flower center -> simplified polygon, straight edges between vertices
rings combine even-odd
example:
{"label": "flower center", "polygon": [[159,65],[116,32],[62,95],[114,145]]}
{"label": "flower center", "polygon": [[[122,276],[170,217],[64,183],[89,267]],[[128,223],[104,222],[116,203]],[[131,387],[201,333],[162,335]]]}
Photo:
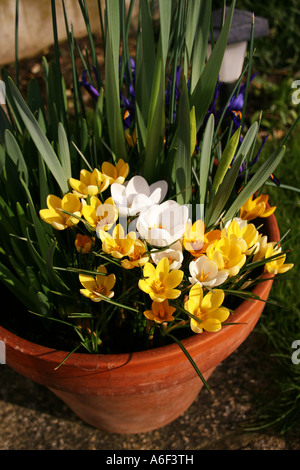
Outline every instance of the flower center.
{"label": "flower center", "polygon": [[165,316],[165,312],[166,313],[163,307],[163,306],[160,305],[159,308],[159,316],[162,320]]}
{"label": "flower center", "polygon": [[200,274],[200,275],[197,276],[197,280],[198,278],[199,282],[202,282],[206,280],[210,273],[209,272],[205,273],[204,270],[204,268],[203,268]]}
{"label": "flower center", "polygon": [[199,320],[200,323],[202,323],[203,319],[203,312],[201,311],[201,307],[199,307],[195,313],[195,315]]}
{"label": "flower center", "polygon": [[164,287],[161,281],[159,280],[155,280],[154,282],[153,280],[152,286],[151,286],[154,292],[159,293],[163,292],[164,291]]}
{"label": "flower center", "polygon": [[165,225],[159,224],[154,224],[153,227],[148,227],[149,232],[152,228],[156,228],[163,229],[165,228]]}
{"label": "flower center", "polygon": [[107,290],[105,286],[101,285],[99,287],[98,285],[94,291],[95,294],[100,294],[104,296],[107,296]]}

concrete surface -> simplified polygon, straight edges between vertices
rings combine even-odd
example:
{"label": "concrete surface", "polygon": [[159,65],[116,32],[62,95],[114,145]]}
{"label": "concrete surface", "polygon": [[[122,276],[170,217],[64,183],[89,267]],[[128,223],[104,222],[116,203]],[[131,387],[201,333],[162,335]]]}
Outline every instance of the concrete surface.
{"label": "concrete surface", "polygon": [[205,390],[201,391],[197,399],[185,413],[171,424],[152,432],[135,435],[125,435],[111,434],[91,427],[80,420],[57,398],[44,387],[34,383],[12,371],[5,365],[0,365],[0,450],[103,450],[110,451],[133,450],[137,451],[150,450],[179,450],[183,451],[222,450],[300,450],[300,436],[292,432],[282,436],[273,430],[250,432],[244,429],[257,415],[255,403],[259,392],[264,389],[270,390],[268,361],[259,335],[254,332],[237,351],[228,358],[215,370],[209,382],[214,392],[213,397]]}
{"label": "concrete surface", "polygon": [[[51,4],[51,0],[19,0],[19,15],[18,22],[19,26],[18,43],[18,51],[19,59],[27,58],[39,53],[44,48],[53,45],[53,30]],[[15,0],[1,0],[0,5],[0,14],[1,22],[0,37],[1,41],[0,64],[6,64],[15,61]],[[79,5],[78,0],[66,0],[65,4],[69,28],[73,27],[74,34],[77,39],[87,34],[85,22]],[[98,40],[101,36],[100,17],[99,13],[98,0],[86,0],[89,16],[90,24],[92,32],[96,35]],[[64,41],[67,37],[67,32],[66,28],[62,1],[55,1],[57,21],[57,32],[59,41]],[[137,8],[135,5],[132,15],[132,28],[136,27],[136,22]],[[102,13],[104,16],[104,0],[100,0]],[[126,0],[126,6],[128,7],[130,2]]]}

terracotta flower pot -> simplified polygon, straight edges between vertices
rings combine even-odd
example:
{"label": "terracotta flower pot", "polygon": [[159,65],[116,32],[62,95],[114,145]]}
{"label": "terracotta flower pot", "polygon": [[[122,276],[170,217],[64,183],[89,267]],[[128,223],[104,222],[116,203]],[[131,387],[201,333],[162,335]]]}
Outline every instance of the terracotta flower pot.
{"label": "terracotta flower pot", "polygon": [[[91,425],[111,432],[122,433],[138,433],[154,430],[167,424],[179,417],[195,400],[202,386],[202,382],[187,358],[178,345],[173,344],[155,349],[131,354],[107,355],[72,354],[60,368],[54,369],[66,358],[66,352],[47,348],[21,339],[0,326],[0,339],[6,343],[6,364],[17,372],[47,387],[65,402],[82,420]],[[254,328],[263,310],[272,285],[272,280],[268,279],[255,287],[253,292],[264,301],[244,301],[236,310],[232,321],[241,324],[223,326],[220,332],[195,335],[183,340],[183,344],[195,361],[206,379],[211,375],[216,366],[237,349]],[[276,220],[273,214],[265,222],[266,232],[270,241],[278,241],[280,237]]]}

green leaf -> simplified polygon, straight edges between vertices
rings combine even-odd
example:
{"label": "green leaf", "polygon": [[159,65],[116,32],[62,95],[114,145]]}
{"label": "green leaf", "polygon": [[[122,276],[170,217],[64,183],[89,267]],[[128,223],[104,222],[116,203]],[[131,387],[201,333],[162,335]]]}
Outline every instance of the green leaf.
{"label": "green leaf", "polygon": [[26,267],[27,263],[25,258],[24,247],[24,241],[19,239],[15,237],[10,234],[10,242],[12,249],[12,254],[11,258],[13,258],[13,260],[12,264],[15,262],[16,265],[20,265],[24,275],[24,268]]}
{"label": "green leaf", "polygon": [[27,97],[28,103],[28,105],[30,109],[34,115],[37,113],[42,112],[44,116],[44,105],[43,98],[38,82],[35,77],[29,80],[28,91]]}
{"label": "green leaf", "polygon": [[184,73],[187,77],[192,56],[192,52],[194,43],[195,36],[197,29],[199,14],[201,7],[202,0],[196,0],[188,2],[187,9],[187,16],[186,23],[189,27],[185,30],[185,47],[186,51],[184,57]]}
{"label": "green leaf", "polygon": [[159,0],[160,27],[162,46],[162,54],[163,64],[165,65],[166,63],[169,45],[169,40],[171,23],[172,5],[172,0]]}
{"label": "green leaf", "polygon": [[180,204],[187,204],[190,200],[192,192],[191,183],[191,151],[190,146],[191,142],[190,121],[190,113],[187,84],[185,76],[183,77],[182,84],[182,92],[180,97],[178,113],[177,147],[175,158],[176,183],[177,201]]}
{"label": "green leaf", "polygon": [[38,244],[42,257],[45,258],[48,250],[48,243],[46,235],[46,233],[44,230],[39,218],[38,217],[31,196],[30,192],[27,186],[23,180],[21,180],[23,186],[28,200],[30,212],[35,232],[37,238]]}
{"label": "green leaf", "polygon": [[182,350],[198,375],[202,381],[204,383],[203,384],[208,391],[212,391],[211,390],[207,382],[202,374],[199,369],[197,365],[187,350],[183,345],[181,341],[177,340],[179,339],[169,333],[167,333],[166,336],[168,336],[173,339],[172,340],[178,344],[178,345]]}
{"label": "green leaf", "polygon": [[241,153],[235,160],[231,168],[229,169],[220,185],[216,194],[212,200],[212,203],[209,207],[207,211],[207,217],[205,221],[205,226],[208,228],[214,225],[218,221],[234,187],[237,178],[239,173],[240,168],[245,157]]}
{"label": "green leaf", "polygon": [[246,158],[251,148],[254,144],[256,139],[259,127],[257,122],[254,122],[250,127],[246,133],[240,146],[237,151],[236,157],[237,157],[241,154],[243,154]]}
{"label": "green leaf", "polygon": [[137,144],[139,149],[140,155],[146,146],[147,130],[142,114],[139,107],[138,103],[136,101],[136,122],[137,140]]}
{"label": "green leaf", "polygon": [[254,145],[258,130],[258,123],[254,122],[248,130],[244,137],[242,142],[236,153],[235,159],[230,171],[227,172],[216,194],[212,200],[207,210],[206,219],[206,225],[210,226],[214,225],[219,218],[229,198],[239,172],[240,167],[242,163],[246,158],[252,146]]}
{"label": "green leaf", "polygon": [[12,127],[8,118],[2,106],[0,106],[0,143],[4,141],[4,134],[7,129],[12,132]]}
{"label": "green leaf", "polygon": [[212,197],[217,191],[219,186],[222,182],[231,164],[235,154],[239,141],[241,130],[241,128],[238,128],[233,135],[227,144],[223,152],[219,163],[217,169],[213,182],[212,189]]}
{"label": "green leaf", "polygon": [[154,78],[155,66],[155,42],[150,9],[148,0],[141,0],[140,4],[141,22],[141,29],[137,53],[136,64],[136,101],[138,104],[144,120],[145,124],[148,125],[149,110],[151,98],[151,95],[153,98],[152,87]]}
{"label": "green leaf", "polygon": [[23,174],[25,182],[28,184],[28,171],[26,163],[17,141],[12,133],[8,130],[6,130],[5,133],[5,144],[7,152],[10,157],[17,167],[21,175]]}
{"label": "green leaf", "polygon": [[191,95],[191,106],[195,106],[197,123],[197,131],[200,128],[206,115],[214,93],[226,46],[235,4],[235,0],[233,1],[228,14],[224,25],[221,31],[218,39],[213,49],[209,59],[198,81],[195,86]]}
{"label": "green leaf", "polygon": [[56,247],[56,241],[53,241],[49,247],[46,258],[46,271],[47,277],[49,281],[49,285],[54,289],[56,289],[63,293],[68,293],[71,291],[70,290],[66,285],[59,277],[54,269],[53,264],[53,259]]}
{"label": "green leaf", "polygon": [[46,164],[59,185],[63,193],[68,192],[69,188],[61,165],[58,158],[53,149],[50,143],[43,132],[37,121],[33,115],[13,81],[10,78],[9,85],[14,101],[22,119],[38,150],[42,156]]}
{"label": "green leaf", "polygon": [[8,75],[8,71],[4,68],[3,67],[1,71],[2,73],[2,80],[4,81],[6,88],[6,100],[9,106],[9,109],[12,115],[13,120],[17,129],[21,136],[23,133],[24,129],[24,125],[22,121],[21,117],[19,113],[10,88],[9,85],[10,80],[12,80],[10,76]]}
{"label": "green leaf", "polygon": [[33,289],[38,291],[40,288],[41,287],[40,284],[38,277],[36,276],[36,272],[31,266],[27,266],[26,269],[26,273],[27,281]]}
{"label": "green leaf", "polygon": [[211,10],[211,6],[212,0],[200,0],[200,3],[198,7],[199,0],[198,2],[194,0],[193,2],[189,2],[189,8],[192,4],[195,10],[192,12],[194,20],[198,20],[196,26],[194,42],[193,46],[192,55],[188,55],[192,61],[191,72],[190,87],[190,92],[192,93],[196,84],[197,84],[204,69],[207,51],[208,40],[210,25]]}
{"label": "green leaf", "polygon": [[196,123],[195,108],[194,106],[193,106],[190,111],[190,132],[191,140],[190,147],[191,157],[194,153],[197,141]]}
{"label": "green leaf", "polygon": [[71,166],[71,159],[70,155],[69,144],[66,132],[62,123],[59,123],[58,128],[58,137],[59,153],[63,172],[67,181],[72,177]]}
{"label": "green leaf", "polygon": [[203,206],[205,204],[207,189],[207,185],[209,173],[211,162],[211,156],[213,137],[215,122],[214,116],[212,113],[209,117],[205,128],[200,156],[200,163],[199,186],[199,203]]}
{"label": "green leaf", "polygon": [[281,146],[273,152],[271,156],[266,160],[256,172],[244,188],[239,194],[227,212],[226,211],[225,220],[228,220],[234,217],[240,209],[243,204],[257,191],[259,190],[275,170],[281,161],[284,155],[285,151],[285,146]]}
{"label": "green leaf", "polygon": [[3,230],[4,233],[1,235],[2,237],[7,234],[12,233],[17,233],[18,229],[16,222],[15,215],[12,210],[6,202],[2,196],[0,196],[0,206],[1,222],[1,226]]}
{"label": "green leaf", "polygon": [[29,230],[28,228],[26,231],[26,237],[28,249],[30,253],[30,255],[33,261],[38,267],[41,272],[45,277],[45,269],[46,265],[45,261],[38,251],[36,249],[33,242],[30,237]]}
{"label": "green leaf", "polygon": [[94,116],[94,134],[96,146],[98,150],[100,149],[102,144],[103,124],[102,120],[103,118],[103,114],[104,94],[104,90],[105,89],[101,88],[99,94],[99,95],[96,106]]}
{"label": "green leaf", "polygon": [[159,174],[161,161],[160,161],[163,150],[164,143],[165,109],[164,70],[162,60],[162,48],[161,41],[159,41],[158,49],[155,72],[149,109],[149,113],[146,136],[146,142],[144,159],[142,167],[142,175],[152,184]]}
{"label": "green leaf", "polygon": [[110,146],[114,154],[127,161],[127,155],[125,141],[124,131],[120,108],[120,100],[118,72],[120,39],[120,27],[119,8],[117,0],[110,0],[107,4],[107,14],[108,22],[106,34],[105,67],[106,97],[106,108],[107,122],[110,142]]}

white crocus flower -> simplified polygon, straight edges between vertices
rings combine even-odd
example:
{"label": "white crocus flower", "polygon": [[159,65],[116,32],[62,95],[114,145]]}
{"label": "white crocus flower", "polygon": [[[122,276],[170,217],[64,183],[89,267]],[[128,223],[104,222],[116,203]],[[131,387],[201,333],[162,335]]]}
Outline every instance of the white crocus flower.
{"label": "white crocus flower", "polygon": [[162,180],[152,184],[149,186],[146,180],[141,176],[135,176],[123,184],[115,183],[111,184],[111,195],[118,209],[120,216],[134,216],[154,204],[159,204],[163,200],[167,193],[168,185],[166,181]]}
{"label": "white crocus flower", "polygon": [[188,210],[187,206],[179,205],[176,201],[168,200],[159,205],[155,204],[139,215],[137,222],[137,230],[142,238],[146,240],[151,245],[159,247],[166,247],[172,244],[183,236],[188,218]]}
{"label": "white crocus flower", "polygon": [[182,246],[180,241],[178,241],[174,243],[168,248],[163,250],[157,250],[155,249],[151,250],[151,258],[153,262],[157,265],[160,260],[165,257],[167,257],[170,265],[169,268],[171,270],[176,269],[180,269],[181,265],[182,265],[183,259]]}
{"label": "white crocus flower", "polygon": [[209,259],[207,256],[203,255],[198,258],[194,261],[190,261],[189,268],[191,276],[188,280],[193,284],[198,283],[202,285],[202,286],[213,287],[219,286],[221,284],[226,280],[228,276],[227,272],[223,270],[219,271],[215,262]]}

